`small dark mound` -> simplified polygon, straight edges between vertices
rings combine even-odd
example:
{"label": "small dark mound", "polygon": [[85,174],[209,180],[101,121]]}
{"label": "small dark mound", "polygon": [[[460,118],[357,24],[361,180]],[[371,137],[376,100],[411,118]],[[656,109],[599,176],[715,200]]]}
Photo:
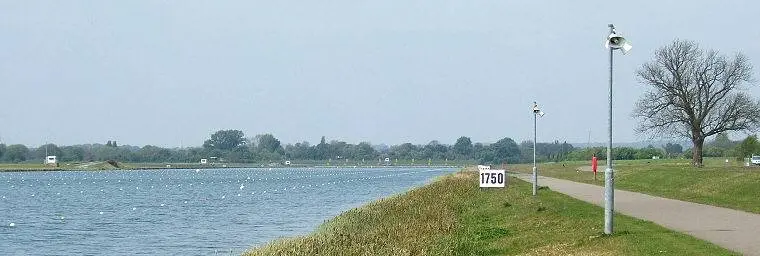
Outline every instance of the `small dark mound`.
{"label": "small dark mound", "polygon": [[116,168],[120,168],[118,162],[114,160],[108,160],[105,162],[112,166]]}

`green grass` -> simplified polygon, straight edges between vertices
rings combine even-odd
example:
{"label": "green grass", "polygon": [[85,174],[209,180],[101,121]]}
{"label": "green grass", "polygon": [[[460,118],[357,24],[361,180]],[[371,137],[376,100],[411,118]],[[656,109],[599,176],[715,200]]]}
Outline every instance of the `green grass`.
{"label": "green grass", "polygon": [[121,169],[130,168],[130,166],[119,163],[121,168],[116,168],[105,162],[84,162],[82,163],[61,163],[58,167],[35,163],[20,163],[16,164],[10,163],[4,163],[0,164],[0,171],[47,171],[70,170],[106,170]]}
{"label": "green grass", "polygon": [[[216,163],[210,164],[190,163],[125,163],[119,162],[119,168],[115,168],[104,162],[63,162],[59,167],[47,166],[43,164],[31,163],[0,163],[0,172],[5,171],[45,171],[68,170],[103,170],[124,169],[128,170],[139,169],[175,169],[220,168],[256,168],[279,167],[287,167],[283,165],[275,165],[271,166],[267,163]],[[312,161],[308,163],[300,162],[293,163],[290,167],[302,167],[323,166],[341,168],[350,168],[356,165],[346,165],[344,163],[328,165],[318,164],[322,162]],[[453,163],[455,166],[463,166],[467,163],[459,162],[448,162],[440,161],[440,163],[436,162],[432,163],[434,167],[438,164],[442,165],[446,162],[450,167]],[[427,163],[424,165],[418,163],[413,166],[426,167]],[[372,162],[363,166],[372,166]],[[398,164],[407,164],[400,162]]]}
{"label": "green grass", "polygon": [[[615,161],[615,188],[669,198],[712,205],[752,212],[760,214],[760,168],[754,167],[743,167],[740,162],[736,162],[731,158],[727,166],[723,159],[706,159],[704,168],[691,167],[689,160],[651,160]],[[604,170],[607,164],[603,161],[599,161],[598,178],[595,182],[592,172],[576,171],[583,166],[589,166],[591,162],[574,162],[539,164],[539,175],[552,177],[604,186]],[[532,165],[515,165],[510,168],[520,172],[531,172]]]}
{"label": "green grass", "polygon": [[39,163],[0,163],[0,171],[5,170],[53,170],[58,169],[58,168],[51,166],[47,166],[43,164]]}
{"label": "green grass", "polygon": [[510,188],[481,190],[477,186],[477,172],[461,172],[443,178],[433,183],[398,196],[379,200],[363,207],[347,211],[322,225],[314,232],[306,236],[277,240],[261,247],[250,250],[243,255],[653,255],[658,254],[699,255],[735,255],[730,252],[711,244],[686,235],[671,231],[649,222],[618,215],[615,224],[616,236],[602,236],[603,213],[602,208],[547,190],[536,197],[531,197],[529,184],[515,179],[510,180]]}

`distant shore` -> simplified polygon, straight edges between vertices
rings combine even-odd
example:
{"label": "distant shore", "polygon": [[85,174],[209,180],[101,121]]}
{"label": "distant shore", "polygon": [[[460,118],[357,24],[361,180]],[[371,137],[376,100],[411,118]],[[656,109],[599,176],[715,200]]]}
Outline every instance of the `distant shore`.
{"label": "distant shore", "polygon": [[450,165],[308,165],[304,164],[290,165],[274,165],[262,164],[240,163],[218,163],[212,164],[178,163],[118,163],[114,166],[106,162],[87,162],[85,163],[68,163],[60,165],[56,167],[39,164],[0,164],[0,172],[26,172],[49,171],[96,171],[119,170],[160,170],[164,169],[181,170],[210,169],[239,168],[456,168],[462,166]]}

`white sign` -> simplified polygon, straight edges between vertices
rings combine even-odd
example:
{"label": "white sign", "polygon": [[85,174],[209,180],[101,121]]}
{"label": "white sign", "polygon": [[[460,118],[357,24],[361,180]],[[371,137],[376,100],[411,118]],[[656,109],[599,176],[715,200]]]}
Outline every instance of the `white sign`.
{"label": "white sign", "polygon": [[508,177],[505,175],[505,170],[492,170],[483,168],[479,170],[479,181],[480,187],[505,187],[506,182]]}

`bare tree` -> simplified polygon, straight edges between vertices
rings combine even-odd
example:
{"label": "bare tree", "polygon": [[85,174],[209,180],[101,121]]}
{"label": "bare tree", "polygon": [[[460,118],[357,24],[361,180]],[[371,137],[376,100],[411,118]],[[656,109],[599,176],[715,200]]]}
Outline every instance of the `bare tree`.
{"label": "bare tree", "polygon": [[760,102],[754,100],[745,92],[747,84],[752,84],[752,66],[747,57],[739,53],[730,58],[713,50],[705,51],[700,49],[697,43],[690,41],[678,40],[657,50],[653,60],[643,65],[637,72],[640,82],[651,87],[638,102],[633,115],[641,120],[638,131],[661,135],[666,134],[690,138],[693,144],[692,153],[692,164],[702,167],[702,155],[703,143],[707,137],[726,131],[744,131],[756,129],[760,124]]}

